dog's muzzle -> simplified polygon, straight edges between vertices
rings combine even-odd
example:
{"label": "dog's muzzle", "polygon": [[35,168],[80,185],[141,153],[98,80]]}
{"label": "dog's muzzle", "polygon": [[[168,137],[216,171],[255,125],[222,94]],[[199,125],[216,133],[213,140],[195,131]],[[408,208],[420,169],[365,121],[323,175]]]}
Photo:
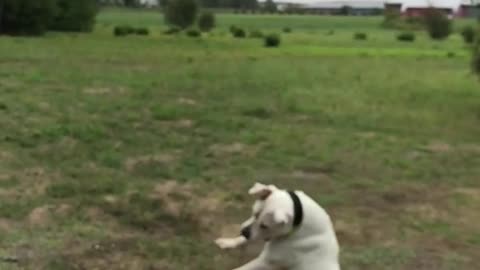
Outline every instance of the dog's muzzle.
{"label": "dog's muzzle", "polygon": [[251,235],[251,226],[247,226],[247,227],[242,228],[241,233],[241,235],[245,237],[246,239],[250,239]]}

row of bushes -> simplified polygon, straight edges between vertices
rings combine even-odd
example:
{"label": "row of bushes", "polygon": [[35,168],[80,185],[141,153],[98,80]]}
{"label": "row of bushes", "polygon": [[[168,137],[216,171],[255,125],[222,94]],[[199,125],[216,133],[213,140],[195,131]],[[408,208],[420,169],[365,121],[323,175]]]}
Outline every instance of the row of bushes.
{"label": "row of bushes", "polygon": [[[402,32],[397,35],[397,40],[402,41],[408,42],[412,42],[415,41],[416,37],[414,33],[412,32]],[[354,39],[357,40],[367,40],[367,34],[362,32],[358,32],[354,34]]]}
{"label": "row of bushes", "polygon": [[125,36],[133,34],[138,35],[149,35],[150,33],[148,28],[136,28],[129,26],[116,26],[114,29],[114,35],[117,36]]}
{"label": "row of bushes", "polygon": [[[270,34],[264,35],[261,31],[257,30],[252,30],[248,36],[251,38],[264,38],[264,45],[267,47],[278,47],[281,42],[281,37],[277,34]],[[248,33],[243,29],[235,26],[230,26],[230,32],[234,38],[246,38]],[[185,30],[185,34],[190,37],[197,37],[201,36],[201,31],[194,29]],[[180,28],[172,27],[163,33],[169,35],[180,33],[182,31]]]}
{"label": "row of bushes", "polygon": [[[476,35],[474,27],[470,26],[466,26],[463,30],[462,28],[461,34],[466,44],[473,44],[476,38]],[[403,32],[397,35],[397,40],[401,41],[414,42],[416,38],[415,33],[411,32]],[[366,40],[368,36],[364,33],[355,33],[354,35],[354,39],[359,40]]]}
{"label": "row of bushes", "polygon": [[452,23],[445,13],[439,9],[431,8],[426,12],[425,16],[421,17],[409,17],[405,18],[401,16],[399,12],[395,11],[386,11],[384,15],[384,21],[382,22],[382,26],[388,28],[400,29],[405,30],[418,30],[425,29],[431,38],[437,40],[442,40],[447,38],[452,32]]}
{"label": "row of bushes", "polygon": [[80,1],[64,0],[1,0],[0,29],[0,34],[19,35],[43,35],[47,30],[62,31],[87,32],[92,30],[95,22],[95,18],[98,11],[97,0],[84,0]]}
{"label": "row of bushes", "polygon": [[[249,38],[263,38],[265,43],[265,47],[279,47],[281,40],[279,34],[274,34],[264,35],[260,30],[254,30],[249,33]],[[136,28],[129,26],[116,26],[113,31],[113,35],[120,37],[134,34],[135,35],[149,35],[150,33],[148,28]],[[233,37],[238,38],[246,38],[247,36],[246,31],[240,28],[234,26],[230,26],[230,31]],[[185,30],[185,34],[190,37],[199,37],[202,35],[201,31],[193,28]],[[183,31],[181,28],[175,27],[171,27],[163,33],[169,35],[177,34]]]}
{"label": "row of bushes", "polygon": [[472,69],[480,78],[480,24],[478,28],[476,31],[473,29],[474,35],[473,42],[472,40],[473,50],[472,65]]}

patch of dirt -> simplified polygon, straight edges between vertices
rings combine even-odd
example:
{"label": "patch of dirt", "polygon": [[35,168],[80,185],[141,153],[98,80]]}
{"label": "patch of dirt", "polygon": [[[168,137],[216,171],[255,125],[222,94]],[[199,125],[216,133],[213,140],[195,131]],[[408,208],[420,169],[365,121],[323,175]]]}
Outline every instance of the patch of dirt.
{"label": "patch of dirt", "polygon": [[458,188],[454,190],[455,193],[467,196],[468,197],[473,200],[477,201],[480,200],[480,188],[469,188],[463,187],[465,188]]}
{"label": "patch of dirt", "polygon": [[133,157],[127,159],[124,164],[125,168],[128,172],[132,172],[133,171],[139,166],[147,164],[156,163],[167,165],[175,161],[176,160],[176,156],[172,154],[165,153],[163,154],[156,154]]}
{"label": "patch of dirt", "polygon": [[121,94],[125,92],[126,92],[127,89],[123,87],[118,87],[114,88],[110,87],[89,87],[82,90],[85,94],[94,95],[99,95],[112,94],[110,93],[117,94]]}
{"label": "patch of dirt", "polygon": [[29,214],[26,218],[26,223],[29,227],[36,228],[44,228],[49,226],[53,224],[56,218],[64,218],[71,214],[74,210],[72,206],[65,203],[57,205],[45,205],[34,208]]}
{"label": "patch of dirt", "polygon": [[184,105],[194,106],[197,105],[197,101],[193,100],[193,99],[181,97],[181,98],[178,99],[178,103]]}
{"label": "patch of dirt", "polygon": [[27,224],[31,227],[38,227],[42,228],[46,227],[52,223],[52,207],[48,205],[43,206],[39,207],[33,209],[30,213],[27,218]]}
{"label": "patch of dirt", "polygon": [[208,155],[215,157],[224,157],[236,155],[243,155],[249,157],[255,157],[262,147],[264,145],[247,145],[239,142],[235,142],[230,144],[214,144],[209,147]]}
{"label": "patch of dirt", "polygon": [[337,236],[342,243],[355,244],[359,244],[361,243],[361,239],[363,239],[363,234],[364,228],[359,224],[352,221],[348,221],[345,219],[340,218],[336,218],[333,220],[334,226],[335,231],[337,235]]}
{"label": "patch of dirt", "polygon": [[[226,207],[227,203],[225,199],[227,195],[219,191],[213,191],[213,190],[206,194],[202,194],[197,188],[189,184],[182,184],[173,180],[169,180],[155,185],[150,196],[160,200],[164,203],[166,212],[174,216],[179,217],[185,214],[185,211],[202,225],[202,227],[209,228],[214,228],[211,226],[217,226],[216,217],[220,215]],[[219,225],[223,226],[224,224]]]}
{"label": "patch of dirt", "polygon": [[16,80],[8,78],[2,78],[0,85],[4,88],[15,88],[19,87],[23,85],[22,81],[18,80]]}
{"label": "patch of dirt", "polygon": [[0,151],[0,161],[4,162],[9,161],[13,159],[13,154],[9,153],[11,152],[4,151]]}
{"label": "patch of dirt", "polygon": [[71,205],[64,203],[63,203],[59,205],[53,211],[56,216],[61,217],[65,217],[69,215],[73,210],[73,208]]}
{"label": "patch of dirt", "polygon": [[377,134],[374,132],[361,132],[357,133],[357,136],[364,139],[373,139],[377,137]]}
{"label": "patch of dirt", "polygon": [[22,187],[17,190],[21,191],[21,195],[24,196],[33,197],[45,194],[48,185],[55,179],[61,178],[60,177],[59,173],[54,173],[48,172],[43,168],[37,167],[29,168],[19,173],[17,177],[19,178],[21,182],[20,186]]}
{"label": "patch of dirt", "polygon": [[193,120],[187,119],[183,119],[179,120],[175,122],[175,126],[179,128],[192,128],[194,125],[195,124]]}
{"label": "patch of dirt", "polygon": [[42,101],[44,102],[40,102],[37,104],[39,109],[43,111],[48,111],[51,107],[49,103]]}
{"label": "patch of dirt", "polygon": [[462,144],[464,145],[459,145],[457,148],[462,151],[467,152],[476,153],[476,154],[480,153],[480,145],[472,144]]}
{"label": "patch of dirt", "polygon": [[246,150],[247,146],[241,143],[237,142],[234,143],[225,145],[226,144],[215,144],[211,146],[210,147],[209,149],[215,154],[236,154],[244,152]]}
{"label": "patch of dirt", "polygon": [[451,215],[448,203],[449,191],[447,187],[438,186],[434,187],[430,186],[426,186],[416,183],[399,183],[382,190],[370,188],[355,189],[350,196],[351,203],[344,206],[339,206],[331,210],[332,218],[339,237],[343,242],[354,246],[357,245],[361,246],[370,243],[379,243],[396,246],[404,242],[412,242],[416,241],[416,232],[414,228],[398,224],[408,224],[409,220],[414,219],[419,219],[427,221],[432,221],[447,220]]}
{"label": "patch of dirt", "polygon": [[428,203],[420,203],[418,204],[410,204],[405,207],[405,211],[409,214],[414,216],[422,218],[423,220],[434,221],[445,220],[449,220],[449,212],[442,208],[440,208]]}
{"label": "patch of dirt", "polygon": [[138,243],[136,238],[128,237],[117,237],[112,239],[86,245],[78,241],[74,241],[66,244],[65,251],[60,254],[50,256],[48,266],[55,265],[64,269],[98,269],[127,270],[142,270],[146,269],[157,270],[164,270],[169,268],[162,268],[162,263],[159,261],[154,261],[145,257],[138,249]]}
{"label": "patch of dirt", "polygon": [[313,166],[309,166],[301,167],[296,170],[292,173],[292,177],[296,178],[311,179],[328,179],[330,173],[333,173],[334,169],[333,163],[329,165]]}
{"label": "patch of dirt", "polygon": [[10,232],[17,226],[14,221],[8,219],[2,218],[0,218],[0,232],[3,233],[8,233]]}
{"label": "patch of dirt", "polygon": [[422,149],[422,150],[434,153],[445,153],[449,152],[453,150],[453,148],[451,145],[444,142],[438,141],[434,141],[426,145],[419,148]]}
{"label": "patch of dirt", "polygon": [[422,152],[418,151],[411,151],[407,153],[406,158],[410,160],[416,160],[422,156]]}

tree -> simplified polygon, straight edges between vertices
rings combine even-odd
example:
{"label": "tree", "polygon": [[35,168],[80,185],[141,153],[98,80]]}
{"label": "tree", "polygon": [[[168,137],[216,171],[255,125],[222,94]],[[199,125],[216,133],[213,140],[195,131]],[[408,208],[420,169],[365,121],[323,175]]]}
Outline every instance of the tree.
{"label": "tree", "polygon": [[478,24],[476,38],[473,48],[472,68],[475,74],[476,73],[480,78],[480,20]]}
{"label": "tree", "polygon": [[0,0],[0,34],[19,35],[43,35],[47,30],[57,11],[56,0]]}
{"label": "tree", "polygon": [[272,0],[266,0],[264,4],[264,10],[269,13],[273,13],[277,12],[277,7],[276,3]]}
{"label": "tree", "polygon": [[445,39],[451,34],[452,30],[452,24],[449,18],[440,10],[432,8],[426,12],[425,21],[426,28],[429,34],[432,39],[440,40]]}
{"label": "tree", "polygon": [[206,13],[201,14],[198,21],[198,25],[199,29],[203,32],[208,32],[215,27],[215,16],[213,13],[209,12],[204,12]]}
{"label": "tree", "polygon": [[123,0],[124,5],[128,7],[136,7],[140,6],[140,1],[138,0]]}
{"label": "tree", "polygon": [[161,8],[166,8],[168,5],[169,0],[158,0],[158,2]]}
{"label": "tree", "polygon": [[198,10],[198,6],[195,0],[170,0],[166,8],[165,13],[165,17],[166,23],[184,29],[192,25],[195,21],[197,14]]}
{"label": "tree", "polygon": [[342,15],[346,16],[351,14],[352,10],[353,9],[349,6],[346,5],[342,6],[338,12],[338,15]]}
{"label": "tree", "polygon": [[80,1],[64,0],[57,0],[58,4],[59,11],[57,15],[54,19],[50,27],[51,30],[65,31],[90,32],[93,28],[95,23],[95,19],[98,9],[96,0],[84,0]]}

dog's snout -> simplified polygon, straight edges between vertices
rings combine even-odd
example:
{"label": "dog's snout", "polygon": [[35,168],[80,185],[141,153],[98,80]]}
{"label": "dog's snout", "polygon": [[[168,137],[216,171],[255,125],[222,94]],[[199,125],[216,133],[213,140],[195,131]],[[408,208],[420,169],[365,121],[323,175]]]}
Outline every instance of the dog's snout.
{"label": "dog's snout", "polygon": [[247,226],[243,228],[242,227],[241,234],[241,235],[245,237],[246,239],[250,239],[251,235],[251,226]]}

